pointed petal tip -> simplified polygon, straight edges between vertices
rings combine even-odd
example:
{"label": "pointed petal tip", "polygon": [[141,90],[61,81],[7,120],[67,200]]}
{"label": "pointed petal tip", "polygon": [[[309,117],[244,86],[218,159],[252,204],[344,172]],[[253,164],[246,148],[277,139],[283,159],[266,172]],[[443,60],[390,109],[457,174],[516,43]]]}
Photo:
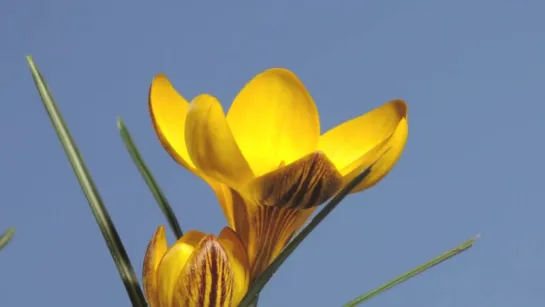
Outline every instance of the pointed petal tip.
{"label": "pointed petal tip", "polygon": [[143,265],[142,275],[144,290],[144,292],[149,303],[153,306],[157,306],[157,269],[163,257],[167,251],[167,243],[164,225],[157,228],[148,245],[145,255]]}
{"label": "pointed petal tip", "polygon": [[154,81],[165,80],[169,81],[168,80],[168,79],[166,75],[167,74],[161,73],[157,73],[154,77]]}
{"label": "pointed petal tip", "polygon": [[223,228],[218,236],[220,238],[221,238],[228,236],[232,236],[230,235],[234,234],[236,235],[235,231],[230,227],[227,226]]}
{"label": "pointed petal tip", "polygon": [[154,77],[151,82],[148,94],[148,101],[150,108],[152,105],[152,96],[158,91],[168,89],[174,89],[171,83],[165,74],[161,73],[157,73]]}
{"label": "pointed petal tip", "polygon": [[398,111],[400,117],[407,118],[408,114],[408,106],[405,100],[401,99],[395,99],[391,101],[388,103],[393,103]]}

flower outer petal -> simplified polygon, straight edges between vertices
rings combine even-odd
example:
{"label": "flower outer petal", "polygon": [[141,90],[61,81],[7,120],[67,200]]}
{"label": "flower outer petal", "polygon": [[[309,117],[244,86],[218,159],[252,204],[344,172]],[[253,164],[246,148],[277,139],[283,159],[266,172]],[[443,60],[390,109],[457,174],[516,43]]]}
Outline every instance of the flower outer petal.
{"label": "flower outer petal", "polygon": [[390,141],[392,137],[391,135],[390,137],[384,140],[362,156],[354,161],[351,165],[348,166],[344,169],[350,169],[350,171],[343,177],[344,181],[344,185],[348,184],[352,179],[360,174],[366,169],[373,165],[370,173],[357,187],[352,189],[351,193],[357,192],[356,188],[369,186],[368,178],[375,172],[380,170],[380,164],[382,161],[392,149],[390,145]]}
{"label": "flower outer petal", "polygon": [[253,178],[253,174],[248,164],[240,151],[227,123],[221,106],[219,102],[214,96],[203,94],[196,97],[192,102],[186,118],[186,125],[185,136],[189,155],[196,166],[200,170],[207,176],[221,182],[234,187],[239,187]]}
{"label": "flower outer petal", "polygon": [[293,236],[294,233],[300,229],[311,215],[315,208],[303,210],[278,208],[280,207],[263,206],[245,199],[236,191],[224,185],[219,184],[215,186],[223,189],[214,189],[218,199],[226,215],[230,227],[235,230],[245,247],[251,269],[250,280],[252,280],[259,276],[263,271],[285,246]]}
{"label": "flower outer petal", "polygon": [[350,167],[354,162],[388,138],[392,136],[401,122],[407,118],[407,104],[402,100],[393,100],[369,112],[351,120],[347,121],[336,127],[328,131],[321,136],[318,148],[323,151],[341,173],[345,175],[352,171]]}
{"label": "flower outer petal", "polygon": [[153,236],[148,245],[145,256],[143,266],[143,283],[144,291],[150,307],[160,307],[157,295],[157,268],[160,262],[167,250],[167,244],[165,230],[163,226],[159,226]]}
{"label": "flower outer petal", "polygon": [[403,119],[399,124],[396,130],[385,147],[389,148],[388,152],[386,152],[374,166],[370,174],[357,186],[352,190],[352,194],[371,187],[377,183],[389,173],[389,172],[395,165],[401,156],[407,140],[408,134],[408,124],[407,119]]}
{"label": "flower outer petal", "polygon": [[293,236],[304,224],[312,214],[316,207],[304,210],[256,205],[249,207],[249,222],[251,231],[247,234],[248,240],[247,248],[250,260],[251,274],[251,281],[255,280],[270,264],[278,255],[290,241]]}
{"label": "flower outer petal", "polygon": [[228,227],[225,227],[218,236],[218,240],[224,250],[227,254],[231,269],[233,271],[234,279],[233,297],[232,301],[236,306],[241,301],[247,292],[250,280],[250,271],[249,262],[245,247],[241,240],[235,231]]}
{"label": "flower outer petal", "polygon": [[320,131],[320,125],[318,112],[311,96],[297,76],[289,70],[280,68],[272,68],[261,73],[247,83],[236,97],[227,115],[227,121],[239,147],[256,176],[262,175],[275,169],[281,164],[288,164],[295,161],[317,148]]}
{"label": "flower outer petal", "polygon": [[217,239],[210,235],[204,238],[195,249],[193,254],[180,274],[177,283],[175,297],[173,302],[173,306],[182,307],[200,307],[204,306],[217,307],[230,307],[237,306],[235,291],[236,287],[247,288],[248,285],[238,285],[230,261],[229,255]]}
{"label": "flower outer petal", "polygon": [[200,231],[192,230],[187,232],[168,250],[159,264],[157,271],[158,285],[158,294],[160,306],[172,306],[173,295],[176,287],[178,278],[183,269],[188,262],[196,247],[203,239],[206,235]]}
{"label": "flower outer petal", "polygon": [[187,112],[189,108],[189,104],[186,99],[178,93],[164,74],[157,74],[152,82],[149,92],[149,110],[154,128],[161,144],[171,156],[175,160],[187,169],[195,173],[195,167],[190,158],[186,147],[185,134],[185,124]]}
{"label": "flower outer petal", "polygon": [[248,189],[249,198],[254,200],[261,205],[289,208],[306,209],[317,206],[321,204],[332,196],[339,190],[343,183],[343,178],[342,176],[324,153],[318,151],[309,154],[294,162],[257,178],[251,183]]}

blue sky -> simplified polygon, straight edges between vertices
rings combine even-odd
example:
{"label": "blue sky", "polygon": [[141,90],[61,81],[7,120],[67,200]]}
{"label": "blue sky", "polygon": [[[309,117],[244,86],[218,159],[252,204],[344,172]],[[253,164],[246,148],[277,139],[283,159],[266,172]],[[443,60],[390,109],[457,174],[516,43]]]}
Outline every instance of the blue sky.
{"label": "blue sky", "polygon": [[367,306],[469,306],[483,307],[542,306],[545,302],[545,242],[543,188],[544,153],[542,127],[545,39],[543,35],[545,2],[525,0],[445,1],[441,0],[291,1],[285,0],[253,2],[127,1],[19,0],[0,3],[0,138],[3,143],[0,162],[0,231],[12,225],[17,231],[13,242],[0,253],[0,298],[3,306],[130,306],[125,290],[85,200],[36,93],[24,56],[32,54],[46,78],[96,181],[139,276],[144,252],[154,229],[165,221],[125,150],[116,130],[115,117],[121,114],[185,228],[216,233],[226,224],[209,186],[175,164],[157,142],[147,110],[147,90],[154,75],[163,71],[187,98],[205,92],[215,94],[227,109],[237,92],[254,75],[269,67],[287,67],[304,81],[320,111],[323,131],[397,97],[409,102],[409,139],[404,155],[390,175],[375,188],[349,198],[331,215],[288,261],[263,292],[260,306],[336,306],[451,248],[480,232],[481,236],[474,249],[368,302]]}

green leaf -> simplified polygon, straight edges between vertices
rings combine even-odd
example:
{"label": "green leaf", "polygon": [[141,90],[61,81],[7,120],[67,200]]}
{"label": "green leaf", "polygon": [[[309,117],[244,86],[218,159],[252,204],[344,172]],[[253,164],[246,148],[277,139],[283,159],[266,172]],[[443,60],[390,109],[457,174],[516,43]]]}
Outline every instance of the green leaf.
{"label": "green leaf", "polygon": [[133,141],[131,136],[122,119],[118,116],[117,121],[118,129],[125,146],[144,180],[148,186],[176,237],[181,239],[183,233],[174,212],[171,207],[167,199],[162,192],[150,170],[146,165]]}
{"label": "green leaf", "polygon": [[0,236],[0,250],[1,250],[9,243],[13,236],[15,231],[13,228],[10,228],[1,235]]}
{"label": "green leaf", "polygon": [[399,284],[451,258],[467,250],[472,247],[475,241],[480,235],[474,237],[455,248],[446,252],[445,253],[410,271],[386,283],[378,288],[358,297],[342,306],[347,307],[351,307],[356,306],[386,291]]}
{"label": "green leaf", "polygon": [[143,293],[140,287],[134,271],[124,247],[116,229],[103,202],[72,137],[52,96],[50,91],[31,56],[26,56],[35,84],[40,95],[44,106],[51,120],[53,126],[69,160],[82,189],[88,201],[90,207],[109,249],[126,289],[133,306],[147,306]]}
{"label": "green leaf", "polygon": [[292,239],[282,251],[259,277],[254,282],[245,296],[239,305],[239,307],[249,307],[257,296],[279,268],[301,243],[337,206],[352,190],[370,174],[374,163],[353,179],[336,194],[312,220]]}

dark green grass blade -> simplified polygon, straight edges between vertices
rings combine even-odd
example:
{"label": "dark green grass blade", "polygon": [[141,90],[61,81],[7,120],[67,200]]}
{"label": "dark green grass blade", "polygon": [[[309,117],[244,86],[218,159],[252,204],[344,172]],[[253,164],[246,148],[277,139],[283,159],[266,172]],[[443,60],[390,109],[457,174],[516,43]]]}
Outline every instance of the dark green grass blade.
{"label": "dark green grass blade", "polygon": [[146,306],[145,298],[137,280],[136,275],[117,231],[102,201],[98,191],[90,175],[78,149],[46,84],[43,78],[35,64],[32,57],[28,56],[27,59],[36,86],[49,117],[68,158],[75,174],[88,201],[89,205],[106,242],[126,289],[133,306]]}
{"label": "dark green grass blade", "polygon": [[390,289],[431,268],[467,250],[472,247],[475,241],[479,236],[476,236],[465,242],[453,249],[448,251],[441,255],[414,269],[396,278],[373,290],[365,294],[360,296],[345,304],[344,307],[353,307],[358,305]]}
{"label": "dark green grass blade", "polygon": [[0,250],[1,250],[9,243],[13,236],[15,231],[13,228],[10,228],[1,235],[0,236]]}
{"label": "dark green grass blade", "polygon": [[125,146],[133,161],[150,190],[160,208],[163,213],[176,237],[181,239],[183,233],[174,212],[171,207],[167,199],[160,188],[151,172],[145,163],[132,139],[130,134],[121,117],[117,117],[117,123],[118,129]]}

